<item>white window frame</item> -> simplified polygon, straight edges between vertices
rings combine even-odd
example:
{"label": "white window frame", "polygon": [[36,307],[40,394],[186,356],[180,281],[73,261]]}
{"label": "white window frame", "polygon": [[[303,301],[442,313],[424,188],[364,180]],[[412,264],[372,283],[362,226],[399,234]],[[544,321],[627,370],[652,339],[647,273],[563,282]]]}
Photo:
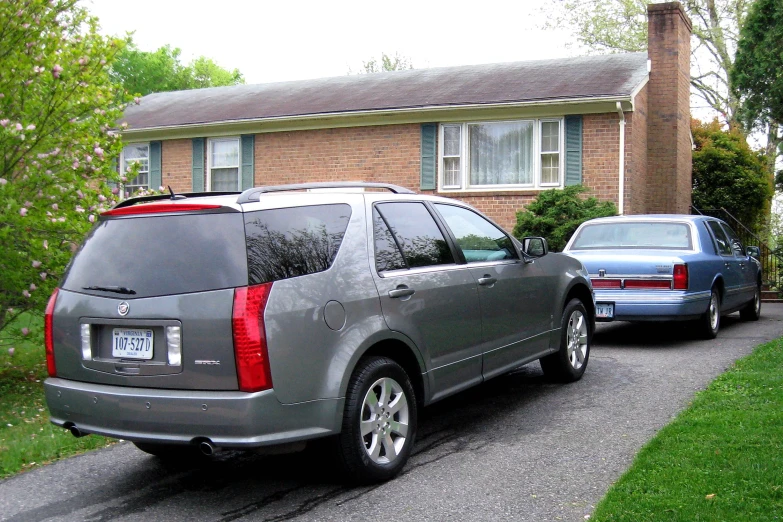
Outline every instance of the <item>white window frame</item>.
{"label": "white window frame", "polygon": [[125,156],[125,147],[134,147],[145,146],[147,149],[147,185],[130,185],[131,179],[127,179],[126,181],[121,183],[122,195],[124,196],[128,187],[135,187],[141,190],[149,190],[150,188],[149,184],[150,178],[150,142],[137,142],[133,143],[125,143],[121,152],[120,165],[120,176],[127,176],[127,171],[128,165]]}
{"label": "white window frame", "polygon": [[[237,185],[235,190],[240,191],[242,173],[241,170],[242,152],[241,145],[241,140],[239,136],[220,136],[222,137],[208,138],[207,141],[207,145],[206,149],[207,161],[206,190],[208,192],[213,191],[212,186],[212,144],[216,142],[225,141],[236,141],[238,146],[237,165]],[[220,168],[235,168],[232,166],[221,166]]]}
{"label": "white window frame", "polygon": [[[510,120],[499,120],[460,122],[447,122],[439,125],[437,183],[439,192],[488,192],[514,190],[528,191],[564,187],[565,137],[565,124],[563,116],[553,118],[530,118]],[[534,175],[533,183],[525,184],[470,185],[470,176],[469,172],[470,158],[469,125],[502,123],[506,122],[513,123],[522,122],[529,122],[533,124],[534,132],[533,147],[534,163],[533,167]],[[542,124],[546,122],[557,122],[559,126],[559,138],[558,142],[559,150],[558,183],[542,183]],[[444,164],[444,127],[455,125],[461,125],[460,187],[444,184],[445,169]]]}

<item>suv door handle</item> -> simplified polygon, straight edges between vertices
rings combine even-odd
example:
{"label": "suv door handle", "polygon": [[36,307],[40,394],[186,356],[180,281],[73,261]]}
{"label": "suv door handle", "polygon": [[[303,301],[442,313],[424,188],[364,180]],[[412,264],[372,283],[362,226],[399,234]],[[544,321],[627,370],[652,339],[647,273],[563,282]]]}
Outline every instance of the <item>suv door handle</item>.
{"label": "suv door handle", "polygon": [[414,294],[415,290],[408,287],[404,285],[399,285],[396,289],[388,291],[389,298],[398,298],[410,296]]}
{"label": "suv door handle", "polygon": [[478,279],[478,283],[479,285],[490,286],[496,283],[497,279],[487,274],[483,277]]}

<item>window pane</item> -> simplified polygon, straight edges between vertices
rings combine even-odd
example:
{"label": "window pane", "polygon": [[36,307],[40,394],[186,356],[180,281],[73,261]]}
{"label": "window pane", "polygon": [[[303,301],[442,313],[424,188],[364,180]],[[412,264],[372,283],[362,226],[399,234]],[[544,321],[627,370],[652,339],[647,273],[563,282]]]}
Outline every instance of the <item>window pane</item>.
{"label": "window pane", "polygon": [[461,154],[460,148],[461,126],[455,125],[444,126],[444,156],[457,156]]}
{"label": "window pane", "polygon": [[252,285],[310,274],[326,270],[332,265],[342,242],[351,214],[350,205],[338,204],[299,207],[260,211],[247,213],[245,217],[249,282]]}
{"label": "window pane", "polygon": [[521,184],[532,184],[534,159],[533,145],[534,127],[533,122],[504,122],[500,123],[469,125],[470,155],[470,185]]}
{"label": "window pane", "polygon": [[469,210],[452,205],[436,204],[435,206],[443,217],[454,236],[468,263],[481,262],[518,258],[516,251],[510,238],[500,229],[481,216]]}
{"label": "window pane", "polygon": [[732,255],[732,250],[728,238],[718,222],[714,221],[707,221],[707,224],[713,233],[717,244],[719,253],[723,255]]}
{"label": "window pane", "polygon": [[548,183],[559,183],[559,154],[542,154],[541,177],[541,182],[545,184]]}
{"label": "window pane", "polygon": [[[149,173],[149,146],[145,144],[143,145],[129,145],[124,147],[122,155],[123,160],[122,169],[122,173],[127,173],[134,165],[138,165],[138,173]],[[146,181],[142,184],[147,185]]]}
{"label": "window pane", "polygon": [[454,263],[453,255],[440,230],[424,205],[420,203],[386,203],[375,206],[389,225],[402,249],[409,268]]}
{"label": "window pane", "polygon": [[460,157],[452,157],[450,158],[444,158],[444,176],[443,183],[444,187],[461,187],[460,178]]}
{"label": "window pane", "polygon": [[217,169],[213,168],[211,171],[211,191],[238,191],[238,168],[227,168]]}
{"label": "window pane", "polygon": [[148,145],[145,144],[141,145],[128,145],[123,148],[123,155],[126,161],[136,159],[147,159],[149,156],[149,149]]}
{"label": "window pane", "polygon": [[229,140],[214,140],[210,141],[212,153],[211,164],[212,168],[219,167],[238,167],[239,163],[239,140],[235,139]]}
{"label": "window pane", "polygon": [[541,152],[559,152],[559,122],[542,122],[541,127]]}
{"label": "window pane", "polygon": [[376,269],[379,273],[390,270],[404,269],[407,268],[402,255],[391,233],[376,208],[373,212],[373,223],[375,250]]}

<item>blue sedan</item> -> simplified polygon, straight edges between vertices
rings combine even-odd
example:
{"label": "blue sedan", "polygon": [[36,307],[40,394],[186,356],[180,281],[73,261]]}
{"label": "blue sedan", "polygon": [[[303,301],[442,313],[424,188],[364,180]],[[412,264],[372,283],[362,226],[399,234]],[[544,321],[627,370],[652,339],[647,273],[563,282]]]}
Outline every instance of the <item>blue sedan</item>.
{"label": "blue sedan", "polygon": [[669,215],[633,215],[588,220],[579,227],[564,249],[565,253],[580,260],[588,270],[595,292],[597,321],[667,321],[696,320],[705,338],[715,338],[720,328],[720,316],[739,311],[743,320],[756,320],[760,317],[761,266],[757,259],[751,257],[734,232],[724,221],[707,216]]}

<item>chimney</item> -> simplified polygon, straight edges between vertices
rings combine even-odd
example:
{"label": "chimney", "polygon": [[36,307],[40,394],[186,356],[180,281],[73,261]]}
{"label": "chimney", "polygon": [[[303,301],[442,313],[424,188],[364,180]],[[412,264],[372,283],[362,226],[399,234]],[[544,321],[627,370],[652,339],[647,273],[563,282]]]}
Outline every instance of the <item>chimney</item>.
{"label": "chimney", "polygon": [[648,213],[690,213],[692,182],[692,158],[690,122],[690,41],[692,25],[679,2],[648,4],[648,57],[651,63],[648,87],[648,195]]}

